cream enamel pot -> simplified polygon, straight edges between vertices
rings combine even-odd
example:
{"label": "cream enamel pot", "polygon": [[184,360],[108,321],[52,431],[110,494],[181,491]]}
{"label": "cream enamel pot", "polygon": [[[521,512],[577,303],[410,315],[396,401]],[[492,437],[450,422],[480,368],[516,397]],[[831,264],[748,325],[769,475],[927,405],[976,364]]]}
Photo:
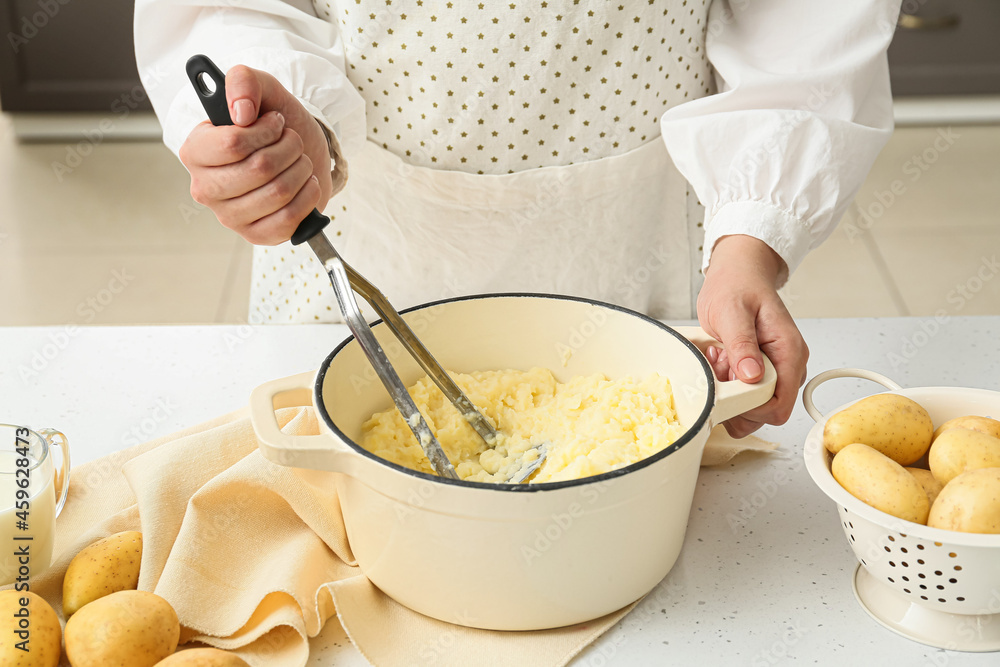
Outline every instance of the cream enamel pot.
{"label": "cream enamel pot", "polygon": [[[361,424],[372,414],[390,407],[390,400],[353,337],[338,346],[317,371],[263,384],[251,396],[252,421],[265,457],[279,464],[333,473],[352,551],[364,574],[386,594],[415,611],[450,623],[495,630],[533,630],[564,626],[601,617],[644,596],[669,572],[681,550],[703,450],[711,426],[767,402],[773,394],[776,372],[767,359],[764,379],[755,385],[717,381],[699,347],[715,341],[697,327],[670,327],[632,311],[593,301],[548,295],[510,294],[451,299],[406,310],[403,317],[447,370],[458,372],[494,369],[549,367],[560,381],[600,372],[611,378],[660,372],[671,380],[678,419],[688,429],[680,439],[654,456],[606,474],[565,482],[512,486],[449,480],[399,467],[360,448]],[[293,405],[314,405],[323,431],[315,436],[288,436],[279,430],[273,409]],[[404,382],[409,386],[424,374],[379,322],[372,328]]]}

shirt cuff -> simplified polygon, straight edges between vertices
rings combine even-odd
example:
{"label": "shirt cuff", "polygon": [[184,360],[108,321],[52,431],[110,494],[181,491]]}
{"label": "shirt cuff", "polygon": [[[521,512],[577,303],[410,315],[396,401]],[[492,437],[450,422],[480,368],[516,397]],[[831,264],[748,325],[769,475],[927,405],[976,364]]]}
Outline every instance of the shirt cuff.
{"label": "shirt cuff", "polygon": [[810,249],[810,236],[808,228],[804,222],[789,212],[771,204],[757,201],[740,201],[723,204],[711,215],[706,212],[704,250],[702,266],[703,272],[708,268],[714,246],[722,237],[732,235],[745,235],[757,238],[767,244],[784,260],[787,269],[778,276],[778,287],[782,286],[790,275],[802,261]]}
{"label": "shirt cuff", "polygon": [[314,117],[321,128],[327,141],[331,162],[332,193],[331,197],[336,195],[344,189],[348,176],[348,163],[343,154],[337,131],[337,125],[331,128],[323,114],[312,104],[300,99],[299,100],[310,114]]}

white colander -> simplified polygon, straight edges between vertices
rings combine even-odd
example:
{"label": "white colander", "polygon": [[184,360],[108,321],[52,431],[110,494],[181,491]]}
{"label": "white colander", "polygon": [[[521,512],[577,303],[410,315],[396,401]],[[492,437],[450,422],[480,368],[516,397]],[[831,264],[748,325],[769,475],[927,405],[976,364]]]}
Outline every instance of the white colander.
{"label": "white colander", "polygon": [[[803,390],[803,404],[816,423],[808,435],[804,449],[806,467],[815,484],[838,504],[838,517],[850,545],[860,564],[855,574],[854,591],[865,610],[883,625],[909,638],[940,648],[970,651],[1000,651],[1000,535],[962,533],[923,526],[888,515],[851,496],[834,478],[830,469],[831,457],[821,444],[826,418],[813,404],[813,393],[819,385],[831,379],[845,377],[870,379],[888,388],[893,393],[911,398],[927,410],[935,425],[962,415],[1000,416],[1000,392],[958,387],[923,387],[904,389],[890,379],[870,371],[847,368],[819,373]],[[848,403],[829,414],[847,408]]]}

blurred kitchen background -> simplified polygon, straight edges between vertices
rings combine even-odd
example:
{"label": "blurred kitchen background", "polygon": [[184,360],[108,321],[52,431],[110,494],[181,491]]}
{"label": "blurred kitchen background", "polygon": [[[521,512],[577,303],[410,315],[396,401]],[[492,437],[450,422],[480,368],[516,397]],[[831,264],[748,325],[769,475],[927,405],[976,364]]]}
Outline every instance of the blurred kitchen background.
{"label": "blurred kitchen background", "polygon": [[[217,223],[213,215],[190,200],[188,173],[159,140],[159,128],[137,78],[132,50],[131,1],[5,0],[0,7],[0,32],[7,42],[0,57],[0,294],[0,325],[246,323],[251,247]],[[1000,314],[1000,115],[1000,0],[905,0],[890,56],[898,128],[838,230],[796,273],[782,292],[792,313],[799,317],[918,316],[930,318],[974,314]]]}

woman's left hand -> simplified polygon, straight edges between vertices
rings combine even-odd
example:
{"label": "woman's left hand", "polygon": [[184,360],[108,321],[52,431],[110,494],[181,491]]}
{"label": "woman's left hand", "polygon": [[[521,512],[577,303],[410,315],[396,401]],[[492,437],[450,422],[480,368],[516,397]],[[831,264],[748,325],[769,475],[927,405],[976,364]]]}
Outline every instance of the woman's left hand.
{"label": "woman's left hand", "polygon": [[721,342],[723,348],[711,347],[707,353],[717,377],[723,380],[739,379],[750,384],[763,378],[762,350],[772,362],[778,374],[774,396],[764,405],[725,422],[729,435],[738,438],[748,435],[765,424],[781,425],[787,421],[793,409],[799,389],[805,380],[808,347],[777,292],[778,277],[786,269],[783,260],[764,242],[749,235],[724,236],[716,243],[697,304],[699,322],[705,331]]}

